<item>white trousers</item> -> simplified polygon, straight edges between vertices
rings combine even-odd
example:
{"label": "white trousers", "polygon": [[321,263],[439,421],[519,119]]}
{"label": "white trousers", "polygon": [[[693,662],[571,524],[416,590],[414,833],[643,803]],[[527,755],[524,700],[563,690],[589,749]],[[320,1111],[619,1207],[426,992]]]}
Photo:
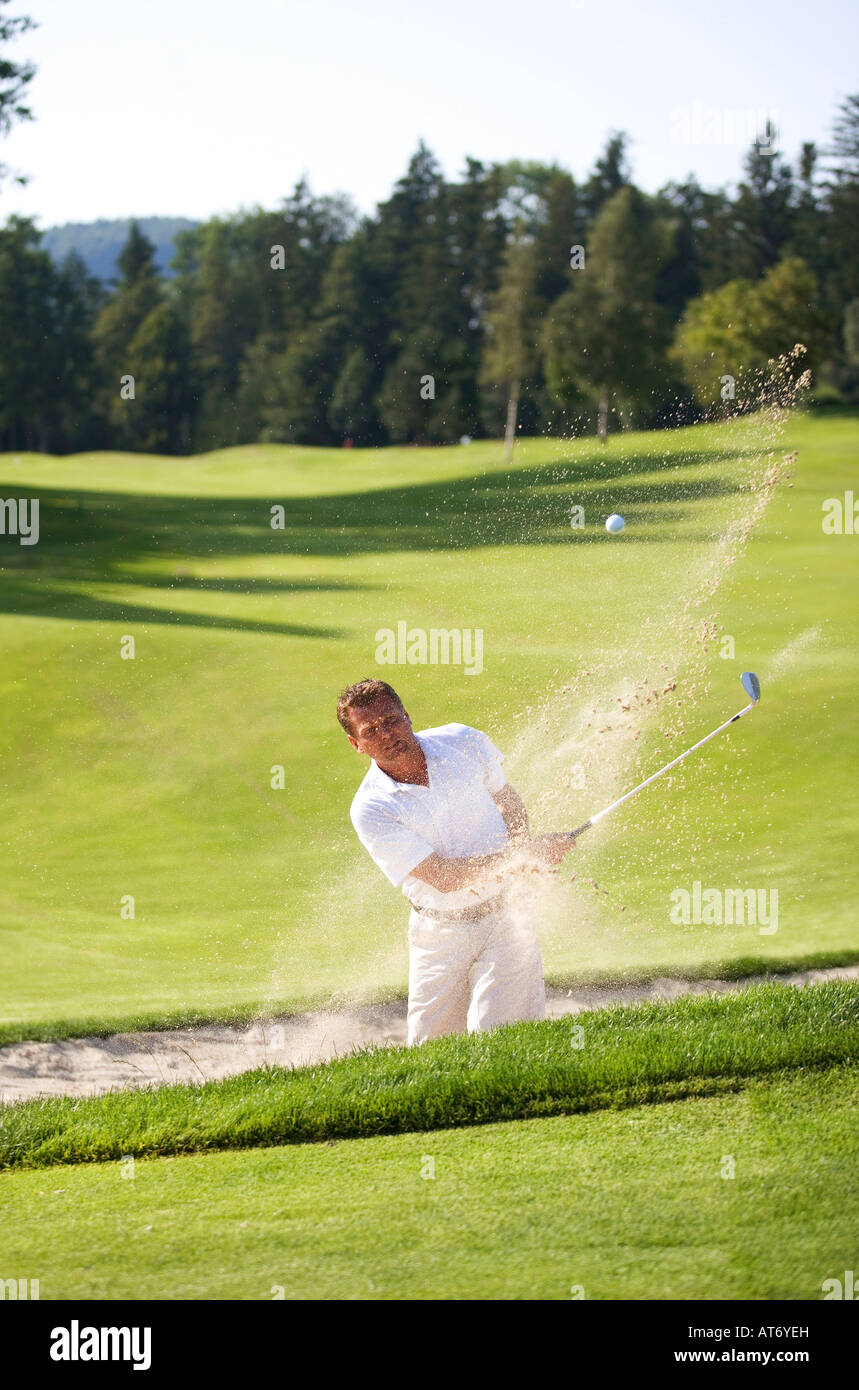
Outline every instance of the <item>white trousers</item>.
{"label": "white trousers", "polygon": [[545,990],[539,941],[531,923],[514,918],[504,904],[497,911],[475,922],[438,922],[411,911],[409,930],[409,957],[408,1046],[445,1034],[483,1031],[508,1022],[545,1018]]}

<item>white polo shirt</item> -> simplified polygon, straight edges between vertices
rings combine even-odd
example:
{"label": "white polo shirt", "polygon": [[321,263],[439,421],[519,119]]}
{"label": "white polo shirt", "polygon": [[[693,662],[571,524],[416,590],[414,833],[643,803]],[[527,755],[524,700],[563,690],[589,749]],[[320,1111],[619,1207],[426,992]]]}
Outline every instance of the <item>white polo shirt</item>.
{"label": "white polo shirt", "polygon": [[395,781],[372,762],[351,805],[350,816],[360,841],[392,884],[401,886],[412,905],[450,912],[495,896],[501,889],[495,882],[481,893],[470,888],[444,893],[413,877],[410,871],[434,852],[447,859],[499,852],[508,840],[506,824],[492,796],[506,784],[502,754],[485,733],[457,722],[415,733],[424,752],[428,771],[429,787]]}

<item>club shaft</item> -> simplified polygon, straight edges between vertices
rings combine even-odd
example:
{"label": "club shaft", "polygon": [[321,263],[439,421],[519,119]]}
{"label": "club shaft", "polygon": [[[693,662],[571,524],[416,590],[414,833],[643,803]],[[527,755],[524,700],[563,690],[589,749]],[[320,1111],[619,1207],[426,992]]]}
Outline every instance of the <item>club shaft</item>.
{"label": "club shaft", "polygon": [[644,781],[601,811],[595,814],[585,823],[572,832],[573,836],[577,836],[678,764],[688,756],[727,728],[754,707],[754,703],[750,703],[721,725],[675,758]]}

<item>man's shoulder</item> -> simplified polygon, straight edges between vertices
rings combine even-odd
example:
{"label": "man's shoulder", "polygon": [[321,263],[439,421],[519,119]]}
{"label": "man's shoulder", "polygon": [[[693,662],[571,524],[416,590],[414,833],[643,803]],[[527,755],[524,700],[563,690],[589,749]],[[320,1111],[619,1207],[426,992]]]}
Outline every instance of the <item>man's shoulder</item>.
{"label": "man's shoulder", "polygon": [[436,728],[419,731],[418,738],[425,741],[435,752],[442,756],[452,755],[461,756],[480,762],[493,747],[490,737],[477,728],[458,722],[452,722]]}
{"label": "man's shoulder", "polygon": [[418,731],[416,736],[420,739],[427,739],[440,744],[467,743],[471,741],[475,735],[480,737],[480,732],[472,727],[458,722],[452,722],[444,725]]}
{"label": "man's shoulder", "polygon": [[350,816],[354,824],[357,817],[375,817],[390,810],[392,802],[391,787],[385,783],[379,775],[375,764],[371,763],[356,791],[350,807]]}

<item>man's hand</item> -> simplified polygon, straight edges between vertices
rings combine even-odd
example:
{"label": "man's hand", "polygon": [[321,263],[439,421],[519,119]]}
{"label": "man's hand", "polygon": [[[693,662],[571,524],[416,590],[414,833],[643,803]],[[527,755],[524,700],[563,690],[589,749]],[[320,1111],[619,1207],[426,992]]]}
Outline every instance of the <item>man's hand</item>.
{"label": "man's hand", "polygon": [[523,800],[517,791],[509,783],[504,785],[499,792],[491,794],[501,813],[506,825],[510,842],[528,842],[530,833],[528,816]]}
{"label": "man's hand", "polygon": [[411,875],[444,893],[456,891],[467,888],[480,892],[491,882],[500,882],[505,874],[540,864],[551,866],[557,865],[574,846],[575,840],[570,832],[541,835],[533,839],[511,838],[506,848],[499,852],[462,858],[446,858],[433,853],[411,870]]}
{"label": "man's hand", "polygon": [[531,840],[526,852],[540,863],[548,865],[558,865],[574,847],[575,839],[570,832],[561,832],[542,835]]}

